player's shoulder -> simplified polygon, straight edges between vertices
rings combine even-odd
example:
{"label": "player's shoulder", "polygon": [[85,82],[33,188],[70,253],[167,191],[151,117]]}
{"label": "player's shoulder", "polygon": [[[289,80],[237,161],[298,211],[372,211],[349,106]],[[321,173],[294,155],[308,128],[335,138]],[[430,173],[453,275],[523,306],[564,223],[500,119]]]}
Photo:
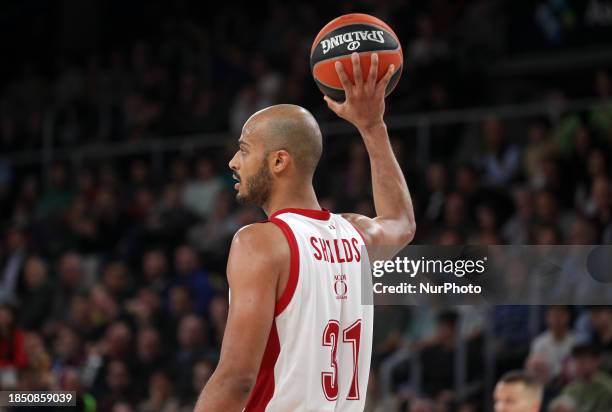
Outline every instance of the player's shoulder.
{"label": "player's shoulder", "polygon": [[363,215],[358,214],[354,213],[339,213],[339,216],[349,221],[350,223],[355,224],[365,225],[369,224],[372,219]]}
{"label": "player's shoulder", "polygon": [[277,225],[269,221],[265,221],[244,226],[236,232],[232,241],[232,249],[238,249],[242,252],[253,257],[260,255],[270,258],[277,257],[281,259],[286,256],[289,257],[289,247],[282,231]]}
{"label": "player's shoulder", "polygon": [[376,233],[377,227],[373,219],[366,216],[354,213],[340,213],[339,215],[353,225],[353,226],[361,235],[366,243],[370,245],[374,243],[373,240]]}

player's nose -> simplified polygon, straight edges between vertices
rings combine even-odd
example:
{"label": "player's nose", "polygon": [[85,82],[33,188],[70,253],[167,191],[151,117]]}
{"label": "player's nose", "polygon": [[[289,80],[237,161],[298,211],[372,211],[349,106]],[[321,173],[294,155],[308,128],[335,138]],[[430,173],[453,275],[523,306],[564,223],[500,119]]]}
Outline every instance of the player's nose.
{"label": "player's nose", "polygon": [[229,161],[228,165],[231,170],[238,170],[238,166],[237,157],[238,153],[235,153],[231,160]]}

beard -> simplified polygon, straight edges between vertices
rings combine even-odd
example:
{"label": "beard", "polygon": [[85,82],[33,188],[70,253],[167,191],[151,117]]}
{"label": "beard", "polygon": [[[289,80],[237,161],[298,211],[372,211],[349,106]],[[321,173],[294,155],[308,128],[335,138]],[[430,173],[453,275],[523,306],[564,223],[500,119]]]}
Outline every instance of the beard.
{"label": "beard", "polygon": [[272,187],[272,177],[267,167],[265,159],[258,171],[252,176],[245,181],[245,194],[237,193],[236,198],[240,203],[254,205],[260,207],[262,207],[269,199]]}

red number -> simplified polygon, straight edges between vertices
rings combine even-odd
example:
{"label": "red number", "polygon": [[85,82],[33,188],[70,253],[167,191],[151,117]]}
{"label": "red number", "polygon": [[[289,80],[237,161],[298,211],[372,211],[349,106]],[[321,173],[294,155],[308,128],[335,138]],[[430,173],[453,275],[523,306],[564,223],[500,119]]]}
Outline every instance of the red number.
{"label": "red number", "polygon": [[[335,320],[330,320],[324,329],[323,338],[323,346],[332,346],[331,359],[332,372],[322,372],[322,385],[324,394],[327,399],[331,401],[338,399],[338,370],[336,358],[340,327],[339,322]],[[353,375],[349,391],[346,400],[359,400],[358,370],[358,364],[360,345],[361,323],[361,318],[343,330],[343,342],[352,344],[353,364]]]}
{"label": "red number", "polygon": [[331,359],[331,365],[333,369],[333,372],[322,372],[322,381],[323,391],[327,399],[331,401],[336,400],[338,396],[337,367],[336,355],[337,351],[337,346],[340,327],[339,322],[334,320],[330,320],[325,328],[323,336],[323,346],[332,346]]}
{"label": "red number", "polygon": [[343,331],[343,341],[347,343],[351,343],[353,347],[353,376],[349,393],[346,399],[349,400],[359,400],[358,372],[358,362],[360,346],[361,320],[359,319],[354,323]]}

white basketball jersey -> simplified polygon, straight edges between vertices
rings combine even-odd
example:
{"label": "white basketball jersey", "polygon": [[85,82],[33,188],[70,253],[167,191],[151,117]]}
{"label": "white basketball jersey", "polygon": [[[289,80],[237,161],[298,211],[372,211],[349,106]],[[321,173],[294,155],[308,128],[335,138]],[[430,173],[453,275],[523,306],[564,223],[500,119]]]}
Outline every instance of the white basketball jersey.
{"label": "white basketball jersey", "polygon": [[256,383],[244,411],[272,411],[276,412],[299,411],[363,411],[370,368],[373,321],[373,306],[362,305],[361,268],[362,260],[368,258],[363,249],[364,239],[352,224],[342,217],[324,210],[283,209],[270,216],[269,220],[281,228],[289,243],[291,252],[290,275],[284,292],[277,302],[274,320]]}

